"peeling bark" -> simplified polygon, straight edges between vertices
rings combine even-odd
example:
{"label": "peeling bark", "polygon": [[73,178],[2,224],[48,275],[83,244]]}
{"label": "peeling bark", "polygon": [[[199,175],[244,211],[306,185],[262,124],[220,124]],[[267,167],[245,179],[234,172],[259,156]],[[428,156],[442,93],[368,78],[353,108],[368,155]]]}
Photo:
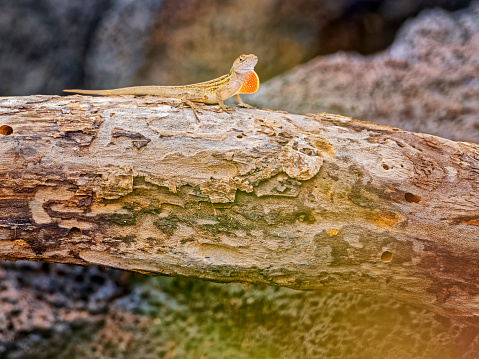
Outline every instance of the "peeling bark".
{"label": "peeling bark", "polygon": [[31,96],[0,98],[0,258],[97,265],[145,273],[188,276],[218,281],[238,281],[283,286],[304,290],[337,290],[389,297],[432,310],[443,315],[479,325],[479,146],[377,125],[328,114],[297,115],[263,110],[234,109],[231,114],[218,112],[218,106],[203,106],[198,124],[190,108],[171,107],[179,101],[145,97],[82,97]]}

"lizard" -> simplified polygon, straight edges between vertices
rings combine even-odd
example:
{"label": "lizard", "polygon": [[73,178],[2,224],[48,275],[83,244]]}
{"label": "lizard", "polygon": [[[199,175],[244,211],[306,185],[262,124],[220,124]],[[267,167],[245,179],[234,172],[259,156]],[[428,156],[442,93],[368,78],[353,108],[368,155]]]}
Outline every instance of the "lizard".
{"label": "lizard", "polygon": [[240,56],[235,60],[229,73],[209,81],[193,84],[181,86],[138,86],[128,87],[106,90],[95,90],[65,89],[64,92],[71,92],[75,93],[107,96],[124,95],[149,95],[181,99],[181,100],[192,108],[197,119],[195,102],[210,104],[218,104],[223,111],[229,112],[224,103],[225,100],[234,96],[238,103],[238,106],[250,108],[253,107],[244,103],[238,94],[248,94],[256,92],[259,87],[259,78],[254,69],[258,59],[254,54]]}

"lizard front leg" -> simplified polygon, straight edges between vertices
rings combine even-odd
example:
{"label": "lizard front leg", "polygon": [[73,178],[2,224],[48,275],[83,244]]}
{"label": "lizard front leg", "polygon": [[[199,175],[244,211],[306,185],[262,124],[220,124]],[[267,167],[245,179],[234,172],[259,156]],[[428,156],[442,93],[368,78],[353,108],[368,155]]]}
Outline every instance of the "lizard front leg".
{"label": "lizard front leg", "polygon": [[231,110],[230,110],[225,106],[224,101],[220,98],[218,98],[218,103],[220,107],[223,111],[227,113],[231,113]]}
{"label": "lizard front leg", "polygon": [[239,95],[240,94],[235,94],[234,96],[238,103],[239,108],[240,107],[247,108],[254,108],[254,107],[250,105],[243,102]]}
{"label": "lizard front leg", "polygon": [[216,99],[220,107],[223,111],[227,113],[231,113],[232,111],[225,106],[224,101],[232,96],[232,92],[236,90],[234,88],[233,90],[230,88],[233,84],[230,83],[225,86],[221,87],[218,88],[215,93]]}

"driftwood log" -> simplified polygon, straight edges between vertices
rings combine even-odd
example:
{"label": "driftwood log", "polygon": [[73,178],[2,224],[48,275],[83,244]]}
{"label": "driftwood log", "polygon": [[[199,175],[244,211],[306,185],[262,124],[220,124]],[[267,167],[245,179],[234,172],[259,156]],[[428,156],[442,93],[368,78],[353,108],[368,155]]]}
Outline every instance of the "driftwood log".
{"label": "driftwood log", "polygon": [[362,122],[331,114],[298,115],[264,110],[231,108],[231,113],[218,112],[218,106],[203,106],[197,122],[190,108],[181,106],[179,101],[145,97],[134,97],[31,96],[0,98],[0,258],[10,260],[30,260],[95,265],[154,274],[189,276],[224,282],[235,281],[282,286],[303,290],[334,290],[384,296],[426,308],[449,317],[479,325],[479,146]]}

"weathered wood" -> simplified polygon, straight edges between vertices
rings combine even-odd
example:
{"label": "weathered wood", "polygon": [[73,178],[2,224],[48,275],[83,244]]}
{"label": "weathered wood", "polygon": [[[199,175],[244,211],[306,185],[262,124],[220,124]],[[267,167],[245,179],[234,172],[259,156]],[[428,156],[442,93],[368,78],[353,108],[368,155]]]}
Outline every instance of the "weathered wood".
{"label": "weathered wood", "polygon": [[391,128],[329,114],[300,115],[262,110],[234,109],[231,114],[219,112],[217,106],[204,106],[198,124],[190,108],[171,107],[179,101],[153,98],[118,97],[104,98],[81,97],[32,96],[0,99],[0,258],[14,260],[22,259],[104,266],[147,273],[190,276],[218,281],[240,281],[282,286],[305,290],[335,290],[385,296],[430,309],[447,316],[479,324],[479,146]]}

